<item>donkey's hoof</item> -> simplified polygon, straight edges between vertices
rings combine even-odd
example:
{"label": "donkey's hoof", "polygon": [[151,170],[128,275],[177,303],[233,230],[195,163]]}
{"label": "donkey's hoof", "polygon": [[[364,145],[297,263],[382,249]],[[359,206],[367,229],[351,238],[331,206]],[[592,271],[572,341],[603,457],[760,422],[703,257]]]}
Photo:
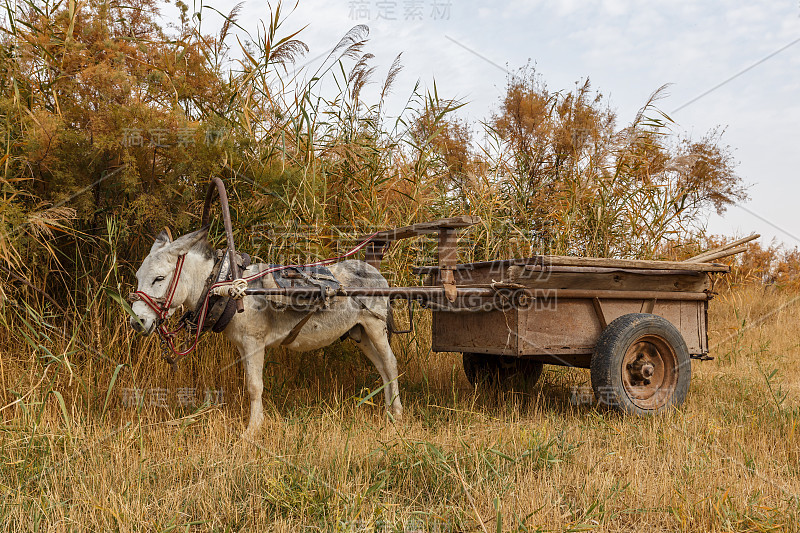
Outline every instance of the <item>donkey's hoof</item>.
{"label": "donkey's hoof", "polygon": [[257,412],[252,414],[248,422],[247,428],[242,435],[242,439],[247,440],[252,440],[258,436],[263,424],[265,418],[262,412]]}
{"label": "donkey's hoof", "polygon": [[245,441],[251,441],[255,440],[258,436],[259,432],[257,428],[256,429],[248,428],[248,429],[244,431],[241,435],[241,439]]}

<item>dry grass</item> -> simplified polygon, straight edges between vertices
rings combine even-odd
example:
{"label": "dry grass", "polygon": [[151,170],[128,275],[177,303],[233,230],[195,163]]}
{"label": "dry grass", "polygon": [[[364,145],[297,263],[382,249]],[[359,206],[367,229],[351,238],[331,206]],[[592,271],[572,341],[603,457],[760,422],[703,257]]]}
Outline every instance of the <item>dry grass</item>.
{"label": "dry grass", "polygon": [[[31,348],[2,354],[2,378],[10,397],[25,395],[23,400],[3,410],[0,488],[4,495],[1,514],[8,530],[219,531],[255,530],[390,531],[797,531],[800,470],[796,427],[800,412],[800,374],[792,363],[800,345],[794,333],[800,316],[800,302],[794,294],[750,286],[723,293],[710,307],[714,362],[695,363],[692,389],[684,409],[656,418],[628,418],[570,401],[572,386],[588,385],[588,371],[555,369],[545,373],[543,385],[528,397],[473,391],[464,378],[456,354],[426,354],[424,322],[418,347],[413,340],[394,340],[406,373],[402,379],[407,418],[397,423],[385,420],[379,407],[359,402],[380,380],[362,357],[344,345],[319,354],[293,355],[274,353],[266,371],[267,418],[262,435],[253,443],[239,439],[247,413],[237,366],[206,375],[194,368],[221,368],[234,362],[232,351],[215,342],[175,376],[154,360],[155,344],[135,343],[127,356],[127,331],[120,329],[106,356],[131,363],[120,372],[105,410],[104,403],[114,367],[107,362],[79,363],[86,349],[73,352],[68,366],[61,354],[45,374]],[[135,382],[142,388],[191,386],[225,388],[227,405],[194,408],[125,408],[119,400],[120,392]],[[70,381],[68,367],[81,369]]]}

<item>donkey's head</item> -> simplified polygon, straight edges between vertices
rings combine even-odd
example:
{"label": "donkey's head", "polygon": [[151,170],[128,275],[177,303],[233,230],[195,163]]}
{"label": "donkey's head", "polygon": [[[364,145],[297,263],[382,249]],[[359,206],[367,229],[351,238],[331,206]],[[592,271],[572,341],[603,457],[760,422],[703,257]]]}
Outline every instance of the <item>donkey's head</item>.
{"label": "donkey's head", "polygon": [[[165,309],[168,317],[181,305],[194,304],[193,298],[198,298],[208,272],[203,272],[209,263],[213,266],[213,253],[207,239],[208,227],[185,235],[173,241],[167,229],[163,230],[157,237],[149,253],[136,273],[138,298],[132,303],[132,310],[138,316],[139,321],[132,317],[129,324],[136,330],[145,334],[150,334],[157,324],[159,317],[156,310],[145,301],[145,297],[158,306],[169,306]],[[179,277],[173,282],[181,256],[184,257]],[[172,301],[165,301],[172,285]]]}

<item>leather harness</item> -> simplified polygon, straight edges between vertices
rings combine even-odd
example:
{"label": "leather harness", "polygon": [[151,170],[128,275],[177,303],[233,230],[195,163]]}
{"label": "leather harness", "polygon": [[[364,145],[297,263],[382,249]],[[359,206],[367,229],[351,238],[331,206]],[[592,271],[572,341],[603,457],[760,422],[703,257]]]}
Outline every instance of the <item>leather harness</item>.
{"label": "leather harness", "polygon": [[[349,251],[335,258],[324,259],[304,265],[291,265],[269,268],[249,276],[244,276],[243,271],[250,263],[250,257],[246,254],[236,252],[235,248],[227,195],[224,184],[218,177],[213,177],[206,192],[200,227],[207,229],[210,224],[210,209],[216,191],[221,210],[228,249],[217,253],[218,259],[205,283],[203,294],[195,306],[195,310],[184,314],[175,330],[168,331],[165,322],[171,311],[171,305],[180,277],[186,254],[179,255],[175,269],[164,297],[154,297],[141,290],[134,291],[129,297],[129,302],[142,301],[156,314],[156,330],[162,342],[165,358],[175,369],[177,361],[194,351],[203,332],[209,329],[220,333],[230,322],[235,313],[244,311],[243,299],[250,283],[268,274],[298,266],[305,268],[331,264],[349,257],[365,247],[379,232],[374,232]],[[317,282],[310,283],[320,289],[321,305],[310,306],[308,312],[290,332],[284,340],[284,344],[291,343],[313,313],[327,306],[328,290]],[[174,340],[182,328],[190,330],[194,329],[194,341],[185,349],[176,348]],[[316,277],[313,271],[307,281]],[[173,240],[167,227],[168,240]],[[169,352],[175,355],[175,360],[170,356]]]}
{"label": "leather harness", "polygon": [[[303,267],[291,266],[271,272],[276,285],[283,288],[303,286],[319,288],[320,293],[304,303],[307,307],[306,313],[281,342],[284,346],[293,343],[305,325],[312,317],[316,311],[328,307],[328,290],[334,291],[340,287],[340,283],[325,266]],[[202,332],[210,331],[219,333],[223,331],[236,313],[236,301],[231,297],[213,295],[209,297],[208,293],[214,284],[231,279],[227,250],[216,250],[217,259],[211,273],[206,280],[203,291],[194,309],[185,313],[180,319],[191,333],[196,333],[199,316],[205,299],[209,298],[208,309]],[[240,271],[243,272],[252,263],[249,254],[237,251],[235,255]],[[269,267],[276,268],[277,264]]]}
{"label": "leather harness", "polygon": [[[231,280],[231,271],[227,250],[216,250],[217,259],[211,273],[206,280],[204,288],[198,301],[193,310],[188,311],[179,319],[186,324],[189,331],[193,333],[197,331],[197,324],[203,304],[212,286],[218,282]],[[203,326],[202,332],[210,330],[216,333],[222,332],[227,326],[236,313],[236,302],[233,298],[222,296],[212,295],[209,299],[207,314]],[[251,259],[248,254],[236,251],[235,256],[241,273],[250,265]]]}
{"label": "leather harness", "polygon": [[[297,337],[305,325],[318,310],[327,308],[329,301],[329,293],[334,292],[340,288],[340,283],[326,266],[291,266],[282,269],[273,271],[272,276],[277,286],[282,288],[301,287],[313,287],[319,289],[320,293],[304,300],[295,299],[294,304],[302,304],[306,309],[306,313],[301,319],[290,331],[280,344],[284,346],[291,344]],[[270,267],[275,268],[276,264]]]}

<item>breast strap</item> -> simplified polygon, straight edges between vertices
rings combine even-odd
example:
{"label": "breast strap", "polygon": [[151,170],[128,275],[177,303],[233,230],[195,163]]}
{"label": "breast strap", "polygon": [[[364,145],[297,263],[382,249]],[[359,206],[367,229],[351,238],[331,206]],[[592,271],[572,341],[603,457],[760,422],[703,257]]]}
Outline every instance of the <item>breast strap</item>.
{"label": "breast strap", "polygon": [[[191,331],[196,331],[198,314],[212,285],[221,281],[230,280],[230,269],[227,250],[217,250],[215,263],[211,273],[206,280],[204,288],[194,310],[188,311],[184,315],[181,320],[185,322]],[[210,330],[216,333],[222,332],[230,322],[236,313],[236,302],[231,298],[222,296],[212,295],[209,300],[208,309],[203,327],[203,332]],[[236,251],[236,260],[242,272],[250,265],[251,258],[248,254]]]}

